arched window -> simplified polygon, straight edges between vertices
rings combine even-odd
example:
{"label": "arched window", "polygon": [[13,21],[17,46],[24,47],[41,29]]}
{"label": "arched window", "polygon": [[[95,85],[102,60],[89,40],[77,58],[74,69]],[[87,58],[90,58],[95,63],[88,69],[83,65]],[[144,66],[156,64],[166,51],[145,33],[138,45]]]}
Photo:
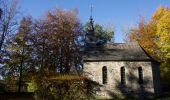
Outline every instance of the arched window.
{"label": "arched window", "polygon": [[121,84],[124,85],[125,85],[125,68],[123,67],[121,67],[120,71],[121,69]]}
{"label": "arched window", "polygon": [[143,71],[142,67],[138,67],[138,69],[139,81],[138,79],[139,84],[143,84]]}
{"label": "arched window", "polygon": [[107,67],[105,65],[102,69],[103,79],[103,84],[106,84],[107,82]]}

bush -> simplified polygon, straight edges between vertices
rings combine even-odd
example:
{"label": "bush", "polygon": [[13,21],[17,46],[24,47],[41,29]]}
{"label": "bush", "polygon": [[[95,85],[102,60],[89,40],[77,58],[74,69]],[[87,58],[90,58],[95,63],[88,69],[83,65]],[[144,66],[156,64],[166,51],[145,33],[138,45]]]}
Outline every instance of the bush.
{"label": "bush", "polygon": [[75,79],[74,76],[69,76],[70,75],[66,76],[59,76],[55,78],[43,77],[43,79],[41,78],[35,78],[34,81],[35,85],[36,83],[36,88],[34,94],[35,92],[35,100],[81,100],[79,99],[84,100],[90,98],[87,95],[85,87],[86,86],[84,81],[83,78],[82,78],[75,76]]}
{"label": "bush", "polygon": [[160,67],[161,69],[161,78],[163,91],[165,91],[166,93],[166,91],[170,92],[170,86],[169,88],[170,84],[170,80],[169,82],[170,78],[169,75],[170,77],[170,59],[168,59],[163,62],[162,63]]}

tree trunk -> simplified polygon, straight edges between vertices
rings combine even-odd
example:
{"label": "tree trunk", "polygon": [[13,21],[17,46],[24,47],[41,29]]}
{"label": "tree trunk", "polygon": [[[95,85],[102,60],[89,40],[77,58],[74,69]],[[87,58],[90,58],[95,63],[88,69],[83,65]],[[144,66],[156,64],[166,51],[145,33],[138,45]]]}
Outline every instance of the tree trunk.
{"label": "tree trunk", "polygon": [[23,46],[21,61],[20,66],[20,71],[19,75],[20,73],[19,80],[18,93],[22,92],[21,91],[22,79],[22,75],[23,65],[24,57],[23,59],[24,51],[25,51]]}

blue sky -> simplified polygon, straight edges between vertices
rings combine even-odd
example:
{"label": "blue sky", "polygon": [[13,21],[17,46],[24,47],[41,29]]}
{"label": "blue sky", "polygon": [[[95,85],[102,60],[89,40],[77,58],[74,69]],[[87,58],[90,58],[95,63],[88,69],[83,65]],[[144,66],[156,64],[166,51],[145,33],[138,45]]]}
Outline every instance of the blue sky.
{"label": "blue sky", "polygon": [[139,16],[143,16],[146,20],[149,20],[152,14],[153,14],[157,7],[159,7],[161,5],[165,7],[170,7],[170,0],[20,0],[20,6],[25,16],[26,15],[30,15],[34,17],[32,18],[42,18],[44,15],[46,11],[51,10],[57,7],[59,7],[65,9],[70,9],[77,8],[79,13],[78,15],[81,22],[84,23],[87,21],[88,21],[90,14],[90,5],[93,4],[93,15],[95,23],[98,23],[105,26],[106,25],[109,23],[113,24],[115,31],[115,41],[118,42],[123,42],[122,37],[122,29],[126,29],[132,26],[138,25],[137,24],[139,17]]}

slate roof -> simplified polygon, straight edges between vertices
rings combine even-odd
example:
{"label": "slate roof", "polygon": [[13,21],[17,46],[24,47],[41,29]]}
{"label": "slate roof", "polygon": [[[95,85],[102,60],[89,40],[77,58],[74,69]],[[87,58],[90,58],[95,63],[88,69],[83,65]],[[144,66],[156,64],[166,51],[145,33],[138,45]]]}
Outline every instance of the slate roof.
{"label": "slate roof", "polygon": [[84,51],[83,58],[84,61],[97,61],[95,60],[100,61],[154,61],[154,59],[149,56],[137,43],[115,43],[113,44],[107,44],[100,46],[96,46],[86,47]]}

